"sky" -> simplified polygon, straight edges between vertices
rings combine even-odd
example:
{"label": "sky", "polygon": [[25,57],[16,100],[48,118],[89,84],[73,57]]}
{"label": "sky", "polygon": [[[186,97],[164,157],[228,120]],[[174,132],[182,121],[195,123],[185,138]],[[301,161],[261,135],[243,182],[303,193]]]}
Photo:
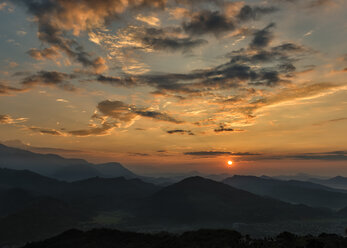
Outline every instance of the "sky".
{"label": "sky", "polygon": [[[323,175],[347,174],[347,0],[256,0],[242,1],[220,0],[212,1],[198,0],[7,0],[0,2],[0,139],[4,144],[60,154],[64,156],[84,158],[92,162],[118,161],[139,173],[199,171],[210,173],[253,174],[293,174],[302,172]],[[226,166],[229,160],[233,161],[233,166]]]}

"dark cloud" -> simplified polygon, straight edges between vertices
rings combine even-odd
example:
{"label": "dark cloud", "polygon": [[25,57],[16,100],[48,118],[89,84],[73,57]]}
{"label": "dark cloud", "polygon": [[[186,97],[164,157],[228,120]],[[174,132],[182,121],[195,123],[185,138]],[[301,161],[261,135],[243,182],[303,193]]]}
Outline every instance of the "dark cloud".
{"label": "dark cloud", "polygon": [[65,90],[70,91],[74,91],[77,89],[68,81],[76,77],[74,76],[69,74],[53,71],[40,71],[35,74],[30,76],[25,77],[21,82],[25,87],[32,87],[38,85],[45,85],[58,87]]}
{"label": "dark cloud", "polygon": [[68,131],[67,133],[74,136],[96,136],[107,135],[115,126],[109,123],[103,123],[101,126],[93,127],[86,129],[82,129],[78,130]]}
{"label": "dark cloud", "polygon": [[217,11],[204,10],[200,12],[193,14],[192,19],[188,22],[183,23],[183,29],[188,33],[192,35],[201,35],[210,33],[218,36],[223,33],[234,29],[235,25],[232,20],[228,19],[225,15]]}
{"label": "dark cloud", "polygon": [[309,0],[305,1],[295,0],[274,0],[272,1],[279,2],[285,2],[300,5],[298,6],[303,6],[306,8],[313,8],[325,6],[328,6],[334,3],[334,0]]}
{"label": "dark cloud", "polygon": [[202,39],[193,39],[189,37],[185,38],[180,38],[176,36],[180,34],[180,30],[174,30],[174,32],[168,33],[171,31],[169,30],[154,28],[149,28],[145,30],[144,34],[141,34],[140,39],[145,45],[150,47],[156,50],[161,50],[173,52],[178,51],[189,52],[194,48],[203,45],[207,43],[207,41]]}
{"label": "dark cloud", "polygon": [[169,134],[181,134],[194,135],[194,134],[193,132],[189,130],[175,129],[176,130],[171,130],[165,131]]}
{"label": "dark cloud", "polygon": [[136,79],[135,79],[131,77],[125,77],[123,78],[119,77],[115,77],[100,75],[98,75],[97,80],[98,81],[102,83],[105,83],[116,86],[124,86],[126,87],[133,86],[137,85]]}
{"label": "dark cloud", "polygon": [[184,153],[185,155],[200,156],[221,156],[225,155],[240,156],[256,156],[261,154],[255,153],[247,153],[249,152],[241,153],[228,152],[220,151],[198,151],[196,152],[188,152]]}
{"label": "dark cloud", "polygon": [[[213,96],[215,90],[237,89],[244,88],[246,83],[249,86],[260,86],[275,87],[282,84],[289,83],[291,78],[295,76],[296,67],[293,63],[301,58],[299,57],[311,53],[310,49],[304,47],[293,43],[284,43],[275,47],[241,49],[227,54],[231,61],[208,69],[195,70],[185,74],[174,73],[168,74],[148,74],[136,76],[125,75],[123,78],[113,77],[98,76],[98,81],[115,85],[122,85],[126,86],[139,85],[143,85],[152,87],[156,89],[152,94],[174,97],[180,100],[190,99],[188,97],[194,97]],[[267,30],[274,26],[272,24],[260,31],[271,32]]]}
{"label": "dark cloud", "polygon": [[129,153],[129,155],[134,156],[139,156],[144,157],[151,156],[149,154],[145,153]]}
{"label": "dark cloud", "polygon": [[229,155],[233,154],[230,152],[214,151],[199,151],[195,152],[188,152],[184,153],[185,155],[200,156],[216,156]]}
{"label": "dark cloud", "polygon": [[27,91],[27,89],[22,88],[18,88],[7,85],[1,82],[0,83],[0,95],[12,95],[14,93],[18,93]]}
{"label": "dark cloud", "polygon": [[150,118],[162,121],[165,121],[174,123],[179,124],[183,123],[183,121],[178,120],[165,113],[163,113],[156,111],[137,109],[132,110],[137,114],[141,116]]}
{"label": "dark cloud", "polygon": [[150,110],[147,108],[138,108],[135,106],[126,104],[120,101],[114,101],[106,100],[99,103],[97,107],[103,116],[110,117],[119,122],[130,122],[136,118],[134,117],[140,116],[149,118],[157,120],[170,122],[178,124],[183,123],[183,121],[178,120],[168,114],[157,111]]}
{"label": "dark cloud", "polygon": [[326,160],[339,161],[343,161],[347,160],[347,151],[331,151],[333,152],[315,153],[309,153],[293,155],[285,156],[285,158],[303,160]]}
{"label": "dark cloud", "polygon": [[241,132],[245,130],[243,130],[237,129],[225,127],[224,125],[221,125],[217,128],[213,130],[218,133],[223,132]]}
{"label": "dark cloud", "polygon": [[252,160],[313,160],[334,161],[347,161],[347,151],[329,151],[331,152],[311,153],[300,153],[296,154],[280,155],[266,155],[257,157]]}
{"label": "dark cloud", "polygon": [[259,19],[263,15],[272,13],[276,11],[278,11],[278,9],[274,7],[260,7],[258,6],[252,7],[248,5],[246,5],[242,7],[237,17],[238,17],[238,19],[242,21],[255,20]]}
{"label": "dark cloud", "polygon": [[251,48],[256,49],[264,48],[268,46],[274,37],[273,33],[271,29],[275,27],[275,25],[276,24],[272,23],[268,25],[268,26],[261,30],[255,32],[254,35],[253,39],[250,45]]}
{"label": "dark cloud", "polygon": [[143,40],[144,43],[149,45],[152,47],[156,50],[163,50],[174,51],[181,50],[185,52],[187,52],[196,47],[207,43],[207,41],[202,39],[194,40],[190,38],[180,38],[182,39],[174,38],[153,38],[145,37]]}
{"label": "dark cloud", "polygon": [[36,132],[42,134],[46,134],[56,136],[62,136],[63,134],[62,132],[54,129],[45,128],[35,127],[28,127],[28,129],[34,132]]}
{"label": "dark cloud", "polygon": [[104,116],[110,117],[120,122],[128,122],[132,121],[137,115],[131,110],[135,107],[134,106],[126,104],[121,101],[116,101],[104,100],[106,101],[99,102],[97,106],[97,108],[101,113]]}

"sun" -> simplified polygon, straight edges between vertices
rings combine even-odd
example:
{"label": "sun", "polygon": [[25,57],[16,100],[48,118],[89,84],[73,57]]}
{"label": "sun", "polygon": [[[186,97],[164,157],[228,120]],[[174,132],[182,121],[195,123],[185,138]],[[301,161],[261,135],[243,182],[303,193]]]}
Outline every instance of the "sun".
{"label": "sun", "polygon": [[226,163],[228,163],[228,165],[232,165],[234,163],[230,160]]}

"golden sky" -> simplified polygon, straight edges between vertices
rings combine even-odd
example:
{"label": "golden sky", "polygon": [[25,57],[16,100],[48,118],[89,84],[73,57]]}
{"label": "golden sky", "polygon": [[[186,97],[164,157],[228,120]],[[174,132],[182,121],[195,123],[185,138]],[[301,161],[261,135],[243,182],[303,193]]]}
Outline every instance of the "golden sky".
{"label": "golden sky", "polygon": [[[305,172],[324,175],[347,174],[347,2],[343,0],[269,0],[265,1],[197,0],[78,0],[7,0],[0,3],[0,140],[6,144],[39,148],[55,148],[50,150],[68,157],[81,157],[93,162],[117,161],[140,172],[201,170],[210,173],[272,174]],[[231,167],[226,167],[228,159],[234,161]]]}

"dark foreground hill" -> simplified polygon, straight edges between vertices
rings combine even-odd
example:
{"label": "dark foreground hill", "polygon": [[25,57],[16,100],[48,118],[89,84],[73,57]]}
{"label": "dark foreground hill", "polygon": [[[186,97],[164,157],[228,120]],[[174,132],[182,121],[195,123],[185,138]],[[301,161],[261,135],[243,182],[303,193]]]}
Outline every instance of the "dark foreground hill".
{"label": "dark foreground hill", "polygon": [[322,234],[317,237],[311,236],[299,236],[289,233],[280,233],[276,238],[252,239],[248,236],[244,236],[235,231],[227,230],[203,230],[187,232],[180,234],[160,233],[154,234],[150,234],[127,232],[122,232],[117,230],[101,229],[96,229],[90,231],[84,232],[77,230],[70,230],[60,235],[44,241],[28,244],[24,248],[92,248],[164,248],[217,248],[221,247],[226,248],[292,248],[296,247],[317,248],[343,248],[347,247],[347,238],[336,235]]}
{"label": "dark foreground hill", "polygon": [[331,188],[310,182],[298,181],[295,180],[285,181],[268,178],[267,179],[253,176],[241,176],[237,175],[226,179],[223,182],[231,186],[254,193],[258,195],[267,196],[291,203],[299,203],[314,207],[325,207],[335,209],[340,209],[347,206],[347,194],[340,192],[336,189]]}
{"label": "dark foreground hill", "polygon": [[0,187],[0,247],[7,244],[20,244],[50,237],[65,230],[73,228],[85,228],[109,226],[110,220],[116,216],[116,222],[112,222],[112,227],[136,230],[187,230],[216,227],[220,228],[231,227],[235,224],[248,224],[259,223],[264,224],[294,221],[314,221],[324,219],[336,219],[344,214],[339,212],[339,216],[328,210],[310,207],[303,205],[296,205],[256,195],[230,186],[222,183],[200,177],[191,177],[172,185],[163,188],[137,179],[113,178],[94,178],[68,183],[45,177],[32,172],[3,169],[0,173],[0,178],[4,178]]}
{"label": "dark foreground hill", "polygon": [[138,179],[115,178],[111,179],[101,178],[95,178],[69,183],[51,179],[29,171],[22,171],[7,169],[0,169],[0,247],[6,244],[16,244],[39,239],[46,238],[71,228],[76,227],[91,219],[101,211],[117,211],[123,209],[130,210],[137,202],[159,190],[160,188],[154,185],[143,182]]}
{"label": "dark foreground hill", "polygon": [[325,210],[312,208],[302,205],[295,205],[269,198],[261,197],[245,191],[237,189],[222,183],[200,177],[192,177],[183,180],[180,182],[164,188],[147,199],[145,203],[141,207],[139,215],[151,222],[174,223],[184,224],[195,223],[216,223],[223,224],[237,222],[265,222],[283,220],[304,220],[331,216],[330,212]]}

